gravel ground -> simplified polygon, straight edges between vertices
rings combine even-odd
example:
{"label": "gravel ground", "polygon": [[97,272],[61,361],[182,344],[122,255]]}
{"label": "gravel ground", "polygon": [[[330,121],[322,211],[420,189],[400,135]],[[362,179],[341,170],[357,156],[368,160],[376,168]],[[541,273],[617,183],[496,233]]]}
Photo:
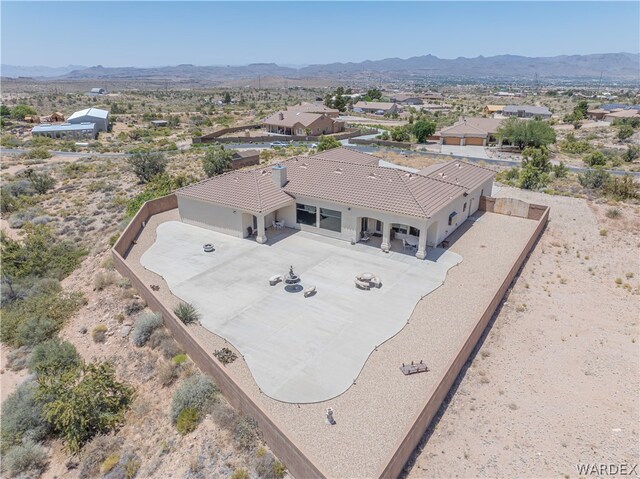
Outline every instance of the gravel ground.
{"label": "gravel ground", "polygon": [[[373,352],[354,386],[341,396],[327,402],[296,406],[275,401],[260,393],[245,363],[241,359],[228,366],[233,377],[258,399],[262,406],[307,455],[332,477],[372,477],[380,467],[425,400],[431,395],[444,371],[447,363],[466,338],[536,226],[534,221],[494,214],[480,214],[475,222],[468,222],[454,234],[455,240],[450,248],[465,258],[463,263],[449,271],[445,284],[417,304],[408,324],[401,332]],[[155,241],[155,230],[158,223],[178,219],[176,210],[152,217],[126,260],[147,284],[160,284],[159,298],[171,306],[179,301],[172,295],[161,277],[140,266],[140,255]],[[225,345],[224,340],[202,328],[194,327],[194,335],[208,351],[212,351]],[[431,372],[405,377],[399,370],[400,363],[425,360]],[[325,424],[324,413],[327,407],[333,407],[337,425],[330,427]]]}

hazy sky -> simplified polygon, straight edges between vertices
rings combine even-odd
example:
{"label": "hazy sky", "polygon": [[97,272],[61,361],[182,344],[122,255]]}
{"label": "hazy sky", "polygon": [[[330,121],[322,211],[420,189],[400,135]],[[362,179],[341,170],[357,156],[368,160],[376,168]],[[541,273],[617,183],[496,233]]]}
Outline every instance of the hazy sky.
{"label": "hazy sky", "polygon": [[3,64],[61,66],[69,64],[115,66],[152,66],[188,63],[199,65],[239,64],[273,62],[283,65],[357,61],[431,54],[444,58],[487,56],[505,53],[532,56],[618,52],[638,52],[640,47],[640,2],[265,2],[12,2],[1,0],[1,60]]}

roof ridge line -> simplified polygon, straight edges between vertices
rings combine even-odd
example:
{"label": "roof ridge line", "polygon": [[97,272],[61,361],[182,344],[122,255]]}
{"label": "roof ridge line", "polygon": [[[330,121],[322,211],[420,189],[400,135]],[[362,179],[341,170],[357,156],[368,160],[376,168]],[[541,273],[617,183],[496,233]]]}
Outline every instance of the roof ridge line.
{"label": "roof ridge line", "polygon": [[399,177],[401,181],[402,184],[404,185],[418,207],[420,211],[422,211],[427,218],[431,217],[429,214],[422,206],[415,196],[409,185],[405,179],[405,175],[399,173],[403,170],[394,169],[394,170]]}

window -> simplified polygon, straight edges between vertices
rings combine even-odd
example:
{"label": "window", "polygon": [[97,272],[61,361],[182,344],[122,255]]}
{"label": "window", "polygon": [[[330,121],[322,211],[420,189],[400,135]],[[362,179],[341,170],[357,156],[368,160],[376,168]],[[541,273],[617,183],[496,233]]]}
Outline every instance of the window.
{"label": "window", "polygon": [[463,205],[463,212],[467,211],[466,210],[467,205],[466,201]]}
{"label": "window", "polygon": [[341,232],[341,212],[339,211],[324,208],[320,208],[320,228],[327,229],[332,231]]}
{"label": "window", "polygon": [[448,221],[448,225],[452,225],[454,220],[457,215],[457,212],[453,211],[449,216]]}
{"label": "window", "polygon": [[316,227],[316,207],[297,203],[296,206],[296,212],[297,214],[296,219],[297,223]]}

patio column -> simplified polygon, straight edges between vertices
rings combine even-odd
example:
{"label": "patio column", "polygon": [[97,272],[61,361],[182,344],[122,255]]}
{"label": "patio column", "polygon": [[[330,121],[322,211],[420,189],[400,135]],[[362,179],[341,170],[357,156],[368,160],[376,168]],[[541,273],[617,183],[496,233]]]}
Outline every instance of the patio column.
{"label": "patio column", "polygon": [[266,231],[265,224],[265,216],[263,215],[258,215],[260,216],[256,216],[257,220],[257,229],[256,242],[262,244],[266,243],[267,241]]}
{"label": "patio column", "polygon": [[387,221],[386,220],[383,224],[383,236],[381,246],[382,251],[387,252],[390,250],[390,239],[391,223]]}
{"label": "patio column", "polygon": [[421,260],[425,259],[426,255],[427,232],[427,226],[421,228],[419,232],[419,238],[418,249],[416,255],[417,258]]}

